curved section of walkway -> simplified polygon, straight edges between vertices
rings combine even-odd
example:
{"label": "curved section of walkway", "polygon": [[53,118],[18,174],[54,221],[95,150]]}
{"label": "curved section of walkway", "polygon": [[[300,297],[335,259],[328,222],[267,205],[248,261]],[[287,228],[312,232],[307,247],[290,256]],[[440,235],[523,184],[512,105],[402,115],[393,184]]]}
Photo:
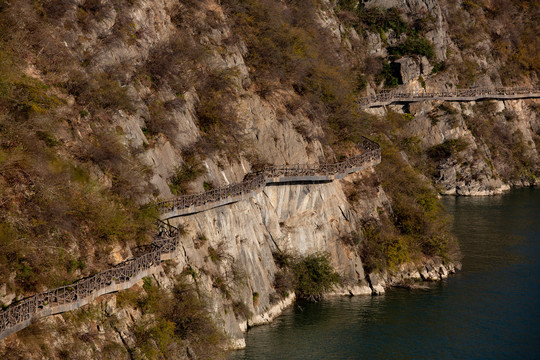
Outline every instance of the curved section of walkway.
{"label": "curved section of walkway", "polygon": [[91,302],[102,295],[128,289],[144,277],[157,272],[161,270],[161,261],[173,258],[178,250],[179,244],[178,232],[175,228],[169,232],[166,237],[156,238],[153,242],[150,251],[142,255],[126,261],[112,268],[79,280],[73,284],[64,286],[28,297],[9,306],[4,310],[0,312],[0,340],[26,327],[39,318],[72,310],[79,308]]}
{"label": "curved section of walkway", "polygon": [[331,181],[343,178],[352,172],[357,172],[380,163],[381,158],[380,145],[370,140],[365,138],[358,146],[363,152],[359,155],[353,156],[340,163],[311,165],[301,164],[289,166],[268,166],[261,171],[253,174],[252,178],[243,182],[197,194],[180,196],[176,198],[158,203],[162,220],[192,214],[250,198],[262,190],[267,184],[273,184],[297,182],[310,182]]}
{"label": "curved section of walkway", "polygon": [[[79,280],[75,283],[37,294],[14,303],[0,312],[0,340],[26,327],[39,318],[80,308],[102,295],[128,289],[143,277],[161,271],[161,261],[169,260],[175,257],[180,246],[178,229],[160,220],[158,224],[159,234],[150,245],[140,247],[133,252],[139,255],[112,268]],[[178,216],[200,211],[247,198],[270,183],[286,183],[298,181],[327,181],[341,178],[351,173],[379,163],[381,158],[380,148],[378,144],[366,138],[359,146],[364,150],[362,154],[349,158],[343,162],[335,164],[280,166],[269,167],[257,174],[250,180],[200,194],[186,196],[161,203],[163,218]]]}
{"label": "curved section of walkway", "polygon": [[486,88],[480,88],[458,89],[450,91],[431,92],[421,91],[414,91],[406,92],[395,90],[384,90],[374,95],[370,95],[359,99],[358,102],[361,107],[365,108],[386,106],[395,103],[409,103],[430,100],[435,100],[455,102],[463,102],[494,99],[495,100],[505,100],[535,98],[540,98],[540,88],[537,87],[533,88],[496,88],[492,89]]}

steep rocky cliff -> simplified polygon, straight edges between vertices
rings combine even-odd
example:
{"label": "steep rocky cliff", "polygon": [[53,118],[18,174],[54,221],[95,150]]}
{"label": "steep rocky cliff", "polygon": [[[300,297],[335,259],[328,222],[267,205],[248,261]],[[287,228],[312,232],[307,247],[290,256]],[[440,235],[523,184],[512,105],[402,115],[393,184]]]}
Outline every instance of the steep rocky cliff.
{"label": "steep rocky cliff", "polygon": [[431,173],[442,194],[471,195],[492,195],[507,190],[512,186],[531,186],[538,185],[538,131],[540,123],[535,108],[537,101],[491,101],[487,103],[473,103],[447,106],[435,103],[427,103],[417,106],[411,106],[411,113],[415,114],[415,118],[408,126],[404,133],[405,141],[426,151],[428,160],[423,159],[417,161],[432,161]]}
{"label": "steep rocky cliff", "polygon": [[[247,173],[266,164],[283,164],[332,162],[352,152],[360,134],[378,140],[383,148],[383,165],[330,183],[274,185],[249,200],[170,220],[184,230],[180,255],[163,265],[164,271],[121,295],[108,295],[83,310],[47,318],[0,343],[6,358],[106,358],[213,357],[224,341],[216,334],[222,329],[230,339],[227,346],[242,346],[245,328],[269,321],[294,300],[294,291],[279,258],[283,255],[299,258],[326,251],[332,266],[341,276],[343,284],[333,289],[336,294],[378,294],[388,286],[406,283],[408,279],[440,280],[454,270],[458,255],[447,228],[430,179],[440,193],[466,195],[493,194],[513,185],[538,184],[539,109],[537,99],[464,103],[425,102],[407,106],[395,106],[360,112],[354,98],[389,86],[430,90],[468,86],[533,85],[538,82],[538,65],[530,48],[522,49],[539,8],[537,2],[520,2],[511,9],[521,14],[523,26],[515,24],[509,37],[501,29],[506,20],[500,0],[475,4],[428,0],[406,1],[213,1],[27,1],[0,2],[2,51],[0,89],[5,114],[0,119],[2,134],[0,207],[5,210],[0,220],[4,250],[25,241],[28,246],[2,252],[2,272],[7,286],[0,287],[0,301],[7,305],[13,300],[110,266],[132,256],[131,247],[149,242],[151,212],[137,206],[179,194],[198,192],[240,181]],[[187,322],[167,317],[159,301],[174,309],[201,314]],[[460,32],[462,17],[477,27],[474,41]],[[62,203],[67,193],[90,203],[90,210],[80,204]],[[109,221],[113,210],[127,214],[116,222]],[[43,267],[54,277],[32,278]],[[218,330],[200,325],[209,322],[209,313]],[[55,259],[45,263],[39,255],[44,253]],[[103,214],[101,208],[108,203],[116,204]],[[46,243],[32,240],[40,232]],[[45,209],[34,215],[29,208]],[[531,48],[539,45],[533,35]],[[29,132],[21,132],[18,122]]]}
{"label": "steep rocky cliff", "polygon": [[[385,42],[381,34],[368,34],[368,51],[392,61],[390,79],[398,82],[401,91],[415,90],[428,92],[442,90],[451,90],[457,87],[483,87],[492,88],[511,85],[531,86],[538,83],[538,60],[534,53],[539,48],[538,40],[529,37],[529,31],[538,27],[529,17],[538,14],[538,4],[521,2],[509,4],[500,1],[464,2],[460,3],[428,1],[409,2],[381,1],[366,1],[366,6],[387,8],[398,7],[415,19],[427,20],[428,25],[419,33],[433,44],[433,53],[425,50],[391,56],[393,46],[402,41],[391,28]],[[539,137],[538,100],[492,101],[445,103],[438,101],[428,101],[408,106],[390,106],[388,110],[412,114],[411,120],[397,138],[415,165],[434,180],[442,194],[472,195],[494,195],[515,186],[533,186],[538,184],[539,150]],[[378,109],[375,113],[384,114],[384,110]]]}

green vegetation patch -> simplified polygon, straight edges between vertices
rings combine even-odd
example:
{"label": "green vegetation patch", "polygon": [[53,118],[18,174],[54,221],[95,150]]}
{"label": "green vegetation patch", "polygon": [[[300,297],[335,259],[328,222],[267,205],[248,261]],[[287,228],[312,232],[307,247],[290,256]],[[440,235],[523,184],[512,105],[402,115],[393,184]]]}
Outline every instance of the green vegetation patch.
{"label": "green vegetation patch", "polygon": [[366,220],[362,226],[363,241],[360,245],[362,261],[367,272],[381,271],[387,269],[393,270],[400,264],[411,260],[411,254],[413,250],[410,247],[408,238],[400,235],[394,230],[393,226],[388,218],[383,217],[382,224],[372,220]]}
{"label": "green vegetation patch", "polygon": [[393,88],[398,86],[401,82],[401,75],[399,66],[397,63],[384,61],[382,67],[383,65],[381,72],[376,75],[375,80],[377,83],[384,82],[384,86],[389,88]]}
{"label": "green vegetation patch", "polygon": [[445,140],[442,144],[436,145],[428,149],[426,153],[433,161],[439,162],[448,158],[466,149],[469,145],[467,141],[462,138]]}
{"label": "green vegetation patch", "polygon": [[[423,179],[419,175],[411,166],[404,161],[395,145],[380,138],[382,147],[382,163],[376,167],[382,179],[383,187],[391,199],[393,211],[386,224],[383,220],[383,230],[374,232],[375,238],[380,234],[389,234],[390,244],[385,250],[386,261],[389,266],[397,264],[407,258],[415,259],[423,255],[432,256],[436,255],[446,259],[456,259],[459,255],[457,242],[450,232],[448,218],[435,190]],[[397,233],[387,226],[390,224],[394,227]]]}
{"label": "green vegetation patch", "polygon": [[196,158],[194,156],[188,155],[185,161],[182,165],[176,167],[172,175],[169,179],[169,187],[171,191],[174,195],[183,195],[188,193],[189,189],[189,184],[205,173],[206,171],[201,162]]}
{"label": "green vegetation patch", "polygon": [[324,293],[331,290],[335,284],[340,282],[339,276],[334,270],[330,263],[330,256],[326,253],[317,253],[307,256],[298,261],[291,267],[296,279],[295,290],[299,298],[311,301],[317,301],[321,299]]}
{"label": "green vegetation patch", "polygon": [[[336,6],[337,13],[343,23],[354,28],[365,37],[370,33],[379,34],[382,41],[387,47],[389,57],[392,62],[381,62],[382,70],[374,57],[364,59],[365,67],[364,71],[368,74],[375,75],[375,82],[380,83],[389,88],[395,87],[400,84],[400,73],[398,65],[394,61],[404,56],[424,56],[431,60],[436,58],[434,46],[425,36],[434,26],[436,20],[431,14],[413,14],[411,19],[405,18],[399,9],[394,7],[386,9],[371,6],[367,7],[362,2],[351,0],[339,0]],[[390,47],[388,38],[392,34],[398,42]],[[439,64],[435,68],[435,72],[442,71],[443,67]]]}
{"label": "green vegetation patch", "polygon": [[390,30],[392,30],[398,35],[407,32],[409,27],[405,20],[403,19],[399,10],[394,7],[387,9],[383,9],[376,7],[364,8],[366,7],[357,7],[357,12],[359,21],[372,32],[379,33],[381,34]]}
{"label": "green vegetation patch", "polygon": [[224,356],[223,346],[226,338],[222,332],[217,329],[201,296],[194,287],[185,283],[179,278],[170,292],[158,287],[150,278],[145,278],[143,287],[145,292],[138,300],[138,306],[143,312],[143,317],[135,325],[135,331],[136,345],[148,359],[180,358],[185,356],[185,349],[188,345],[198,358],[220,358]]}
{"label": "green vegetation patch", "polygon": [[429,59],[433,59],[435,56],[435,52],[432,43],[424,37],[420,36],[408,36],[404,41],[394,46],[387,47],[389,54],[393,56],[398,58],[407,55],[418,55],[427,57]]}
{"label": "green vegetation patch", "polygon": [[18,114],[27,117],[33,114],[42,114],[62,104],[64,102],[54,95],[50,94],[49,87],[39,80],[23,74],[17,63],[11,58],[14,56],[0,49],[0,107],[6,107],[14,114]]}
{"label": "green vegetation patch", "polygon": [[332,290],[335,285],[341,282],[340,276],[334,270],[330,262],[330,255],[325,252],[320,252],[305,256],[296,257],[285,253],[279,252],[273,254],[274,260],[280,269],[275,276],[273,285],[278,295],[282,298],[288,295],[289,292],[294,290],[298,298],[315,302],[321,300],[324,293]]}
{"label": "green vegetation patch", "polygon": [[[402,132],[413,118],[410,114],[402,114],[390,112],[384,117],[365,117],[363,121],[342,123],[344,137],[367,132],[378,134],[374,139],[381,145],[382,161],[376,168],[378,180],[373,184],[381,184],[391,203],[392,211],[388,212],[380,208],[379,215],[380,219],[366,219],[364,224],[357,231],[363,235],[359,245],[363,262],[368,271],[392,269],[404,262],[418,261],[425,256],[440,256],[445,259],[454,260],[460,257],[457,242],[450,232],[448,219],[433,187],[413,168],[404,160],[397,145],[406,150],[411,163],[421,165],[427,163],[426,156],[421,146],[421,140],[415,137],[402,137]],[[460,141],[449,144],[453,151],[462,150],[464,144]],[[361,195],[352,190],[349,199],[354,202]],[[344,239],[350,243],[350,239]]]}

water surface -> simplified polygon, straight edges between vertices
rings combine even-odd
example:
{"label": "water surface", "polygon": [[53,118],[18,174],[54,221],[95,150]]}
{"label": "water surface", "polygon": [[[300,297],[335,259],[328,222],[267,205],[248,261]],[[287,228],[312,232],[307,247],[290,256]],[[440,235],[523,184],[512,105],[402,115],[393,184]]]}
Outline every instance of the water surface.
{"label": "water surface", "polygon": [[501,196],[474,198],[444,198],[444,204],[454,217],[453,230],[459,240],[464,258],[462,271],[445,281],[432,285],[429,290],[393,289],[383,296],[369,297],[338,298],[316,304],[300,304],[287,310],[272,324],[251,329],[246,336],[247,348],[233,354],[232,359],[501,359],[540,359],[540,189],[515,190]]}

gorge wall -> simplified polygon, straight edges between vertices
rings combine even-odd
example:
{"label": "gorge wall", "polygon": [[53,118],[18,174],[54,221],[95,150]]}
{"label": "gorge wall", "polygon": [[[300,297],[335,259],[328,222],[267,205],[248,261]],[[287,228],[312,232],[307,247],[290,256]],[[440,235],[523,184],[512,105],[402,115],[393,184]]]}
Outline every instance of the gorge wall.
{"label": "gorge wall", "polygon": [[[389,106],[388,110],[409,113],[413,118],[405,127],[400,139],[414,164],[431,177],[442,194],[473,195],[487,195],[496,194],[515,186],[533,186],[538,184],[539,138],[538,100],[492,101],[445,103],[438,101],[427,101],[407,106]],[[522,52],[524,58],[517,57],[510,51],[503,54],[500,47],[527,48],[527,33],[536,26],[529,22],[525,4],[513,6],[496,1],[487,1],[476,4],[427,1],[397,3],[392,1],[368,1],[366,5],[390,8],[397,6],[414,18],[426,20],[425,13],[431,17],[424,36],[433,44],[433,55],[430,51],[400,57],[391,71],[390,80],[399,81],[401,91],[444,91],[469,86],[493,88],[518,84],[530,87],[538,82],[537,62],[529,51],[538,48],[538,41],[531,41],[529,50]],[[388,49],[403,40],[391,30],[385,42],[376,34],[369,35],[367,47],[370,54],[389,57]],[[516,81],[514,70],[526,62],[520,81]],[[538,11],[538,4],[530,4],[532,12]],[[372,110],[377,114],[385,114],[384,110]],[[415,159],[421,152],[428,155]],[[488,27],[481,31],[480,26]],[[511,22],[510,16],[516,16]],[[507,25],[507,31],[502,30]]]}
{"label": "gorge wall", "polygon": [[[473,103],[426,102],[359,111],[353,98],[388,86],[432,90],[467,86],[538,85],[537,39],[529,33],[539,6],[536,2],[519,2],[508,8],[505,1],[453,2],[429,0],[403,1],[245,1],[85,1],[31,2],[22,0],[0,3],[3,51],[0,55],[1,86],[3,116],[0,125],[4,132],[0,151],[2,248],[24,247],[1,255],[0,303],[5,304],[133,257],[130,249],[152,237],[132,224],[151,229],[149,218],[138,217],[140,204],[239,182],[247,173],[266,164],[314,163],[337,160],[353,152],[358,133],[379,141],[383,149],[383,164],[331,183],[271,185],[249,200],[170,220],[184,230],[179,257],[163,263],[163,272],[118,295],[107,295],[82,310],[46,318],[1,342],[0,350],[5,358],[202,358],[218,356],[222,345],[242,347],[245,328],[269,321],[295,298],[276,253],[301,257],[326,251],[343,282],[335,294],[377,294],[408,279],[440,280],[455,270],[459,257],[446,226],[437,222],[444,217],[435,194],[480,195],[494,194],[513,186],[537,185],[539,173],[540,120],[538,100],[489,101]],[[113,211],[125,214],[121,226],[104,220],[80,204],[62,203],[65,193],[81,198],[109,218]],[[159,301],[175,310],[200,314],[188,324],[172,317],[167,319]],[[206,324],[213,323],[231,339],[220,339]],[[504,31],[511,13],[520,18]],[[17,121],[24,123],[30,134],[17,130]],[[47,279],[32,275],[46,268]],[[24,206],[45,210],[35,215]],[[112,202],[111,213],[99,209]],[[40,159],[40,167],[24,157]],[[198,299],[189,297],[195,288]],[[12,59],[23,59],[19,67]]]}

